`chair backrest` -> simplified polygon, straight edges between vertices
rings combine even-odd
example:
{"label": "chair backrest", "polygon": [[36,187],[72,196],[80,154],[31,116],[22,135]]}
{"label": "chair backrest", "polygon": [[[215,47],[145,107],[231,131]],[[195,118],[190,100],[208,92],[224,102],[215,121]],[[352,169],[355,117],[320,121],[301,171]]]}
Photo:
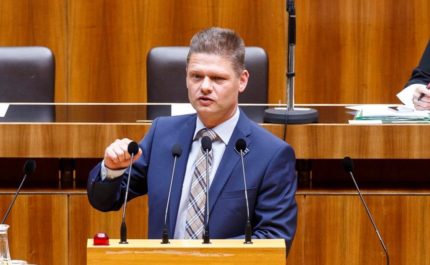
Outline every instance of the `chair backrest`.
{"label": "chair backrest", "polygon": [[[50,103],[54,102],[55,84],[55,61],[54,56],[50,49],[45,47],[33,46],[24,46],[20,47],[0,47],[0,102],[45,102]],[[5,117],[0,119],[0,121],[53,121],[54,115],[54,107],[44,107],[32,106],[26,109],[22,107],[14,109],[9,109]]]}
{"label": "chair backrest", "polygon": [[[188,102],[186,83],[186,59],[189,49],[187,46],[167,46],[165,47],[155,47],[150,50],[147,57],[147,88],[148,102],[161,103],[181,103]],[[246,90],[239,95],[239,103],[267,103],[268,79],[268,61],[266,53],[261,47],[245,47],[245,68],[249,71],[250,76]]]}

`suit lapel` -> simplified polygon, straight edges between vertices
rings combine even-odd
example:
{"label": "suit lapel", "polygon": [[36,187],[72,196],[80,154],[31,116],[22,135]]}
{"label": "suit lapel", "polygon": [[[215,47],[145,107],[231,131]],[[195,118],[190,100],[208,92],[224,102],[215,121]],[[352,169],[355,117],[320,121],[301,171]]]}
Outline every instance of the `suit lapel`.
{"label": "suit lapel", "polygon": [[[240,157],[235,148],[235,144],[237,140],[241,138],[245,140],[249,146],[250,140],[249,136],[251,132],[249,125],[251,121],[247,118],[245,114],[241,111],[239,120],[227,145],[223,156],[213,181],[210,188],[209,199],[210,197],[210,211],[212,211],[218,199],[225,184],[230,177],[233,170],[237,163],[240,163]],[[246,152],[250,152],[249,148]]]}
{"label": "suit lapel", "polygon": [[170,201],[169,218],[169,230],[171,234],[170,237],[173,238],[176,222],[181,196],[183,181],[184,180],[187,163],[191,147],[196,124],[196,115],[192,115],[185,123],[178,133],[177,143],[183,143],[182,150],[183,148],[182,154],[186,154],[178,158],[177,162],[173,181],[171,197]]}

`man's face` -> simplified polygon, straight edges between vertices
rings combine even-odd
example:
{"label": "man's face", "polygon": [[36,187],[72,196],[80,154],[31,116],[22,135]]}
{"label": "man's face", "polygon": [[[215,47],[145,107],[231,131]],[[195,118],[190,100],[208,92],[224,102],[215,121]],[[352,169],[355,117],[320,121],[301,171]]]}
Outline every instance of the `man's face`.
{"label": "man's face", "polygon": [[202,53],[195,53],[191,55],[188,63],[186,80],[187,84],[189,101],[197,112],[204,125],[210,128],[214,127],[232,117],[238,105],[238,95],[245,90],[249,75],[245,69],[239,76],[234,70],[231,62],[226,58],[218,55]]}

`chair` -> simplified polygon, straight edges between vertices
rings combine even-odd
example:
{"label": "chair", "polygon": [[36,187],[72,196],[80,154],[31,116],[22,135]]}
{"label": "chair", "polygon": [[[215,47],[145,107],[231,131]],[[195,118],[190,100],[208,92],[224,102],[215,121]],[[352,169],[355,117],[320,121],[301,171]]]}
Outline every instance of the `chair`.
{"label": "chair", "polygon": [[[186,84],[186,59],[189,49],[187,46],[166,46],[153,48],[148,52],[147,61],[147,90],[148,102],[153,103],[183,103],[188,102],[188,98]],[[268,79],[268,60],[265,50],[259,47],[245,47],[245,68],[249,71],[250,76],[246,90],[239,95],[239,103],[267,103]],[[154,108],[148,108],[148,114],[149,118],[153,118],[157,116],[170,115],[170,111],[165,109],[161,111],[159,106],[158,111]]]}
{"label": "chair", "polygon": [[[55,62],[53,54],[50,49],[45,47],[29,46],[27,47],[0,47],[0,102],[6,103],[17,102],[29,102],[50,103],[54,102],[55,76]],[[0,122],[7,121],[53,121],[55,118],[54,106],[44,106],[34,105],[30,106],[16,105],[10,105],[5,117],[0,118]]]}

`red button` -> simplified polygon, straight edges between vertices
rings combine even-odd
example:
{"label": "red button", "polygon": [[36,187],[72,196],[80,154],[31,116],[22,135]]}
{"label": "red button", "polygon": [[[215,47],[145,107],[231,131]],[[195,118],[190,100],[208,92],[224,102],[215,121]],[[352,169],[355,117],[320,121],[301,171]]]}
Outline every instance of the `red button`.
{"label": "red button", "polygon": [[95,234],[95,235],[93,239],[93,245],[109,245],[109,238],[107,234],[102,232]]}

